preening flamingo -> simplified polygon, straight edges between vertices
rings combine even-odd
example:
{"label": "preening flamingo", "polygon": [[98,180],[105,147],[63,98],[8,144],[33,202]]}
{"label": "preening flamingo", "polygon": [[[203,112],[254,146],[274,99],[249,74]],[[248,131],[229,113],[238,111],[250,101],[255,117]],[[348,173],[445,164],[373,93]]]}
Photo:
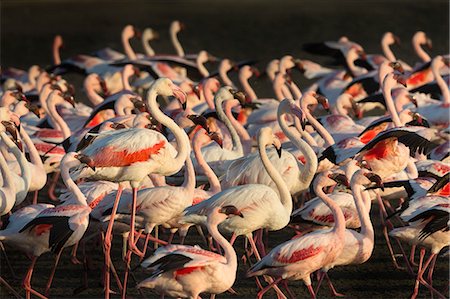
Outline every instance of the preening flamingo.
{"label": "preening flamingo", "polygon": [[218,231],[217,226],[222,222],[228,219],[232,219],[238,217],[244,218],[243,214],[235,206],[223,206],[221,207],[212,207],[208,212],[207,227],[210,234],[224,250],[224,256],[208,251],[202,249],[196,246],[170,245],[158,249],[153,256],[144,261],[141,266],[151,271],[151,276],[138,284],[139,288],[152,288],[162,295],[167,295],[175,297],[181,297],[198,298],[200,293],[205,293],[220,294],[231,288],[236,278],[237,266],[237,258],[235,250],[232,246]]}

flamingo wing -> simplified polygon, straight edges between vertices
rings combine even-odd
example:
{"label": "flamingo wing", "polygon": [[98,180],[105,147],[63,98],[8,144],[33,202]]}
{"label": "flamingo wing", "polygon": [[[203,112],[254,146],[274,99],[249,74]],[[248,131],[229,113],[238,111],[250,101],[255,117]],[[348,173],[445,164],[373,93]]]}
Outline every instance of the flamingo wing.
{"label": "flamingo wing", "polygon": [[448,206],[446,209],[440,209],[438,205],[436,208],[432,208],[425,211],[421,213],[410,219],[411,222],[419,221],[423,221],[430,220],[421,230],[419,234],[419,240],[423,240],[432,234],[438,231],[449,231],[450,229],[448,223],[450,219],[450,215]]}
{"label": "flamingo wing", "polygon": [[48,230],[50,231],[49,240],[49,246],[53,252],[59,252],[73,233],[69,226],[69,221],[70,217],[64,216],[47,216],[39,217],[39,216],[34,219],[28,223],[19,231],[20,233],[30,228],[35,229],[35,233],[39,235],[43,233]]}

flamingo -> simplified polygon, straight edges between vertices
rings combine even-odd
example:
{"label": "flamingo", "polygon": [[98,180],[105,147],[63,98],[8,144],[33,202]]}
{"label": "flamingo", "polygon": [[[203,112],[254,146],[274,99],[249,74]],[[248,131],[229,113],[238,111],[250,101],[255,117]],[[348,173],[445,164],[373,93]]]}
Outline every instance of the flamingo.
{"label": "flamingo", "polygon": [[335,221],[335,226],[330,230],[321,230],[313,232],[283,243],[273,249],[260,261],[255,264],[248,270],[247,275],[249,277],[267,274],[278,278],[273,283],[258,293],[257,297],[260,298],[274,285],[275,285],[283,279],[292,279],[297,280],[302,279],[310,292],[312,298],[316,297],[311,284],[310,274],[315,271],[333,263],[339,256],[344,248],[345,238],[345,219],[343,214],[339,207],[322,191],[323,187],[330,186],[335,184],[335,180],[346,181],[345,175],[337,174],[333,174],[330,170],[320,174],[314,181],[314,189],[316,194],[325,201],[332,211]]}
{"label": "flamingo", "polygon": [[[16,188],[13,176],[12,176],[9,168],[3,156],[4,155],[0,155],[0,168],[3,180],[1,188],[1,202],[0,217],[10,212],[14,206],[16,199]],[[7,129],[1,124],[0,131],[4,131]]]}
{"label": "flamingo", "polygon": [[244,235],[249,241],[258,259],[261,259],[253,239],[252,232],[258,229],[265,228],[272,230],[277,230],[281,229],[287,225],[289,221],[289,216],[292,211],[292,199],[286,184],[267,156],[265,149],[267,145],[274,144],[279,151],[281,145],[278,139],[275,138],[270,127],[262,128],[258,137],[258,146],[263,164],[278,189],[278,194],[271,188],[267,186],[259,184],[250,184],[228,188],[214,195],[210,198],[185,210],[185,215],[180,223],[204,224],[206,220],[205,213],[209,208],[231,204],[234,205],[242,212],[246,219],[245,221],[236,218],[225,221],[219,227],[220,230],[233,234],[232,244],[237,236]]}
{"label": "flamingo", "polygon": [[69,204],[56,207],[42,204],[29,206],[22,209],[11,215],[10,221],[8,225],[4,230],[0,231],[0,240],[26,253],[31,256],[32,261],[24,280],[23,284],[28,298],[32,294],[41,298],[47,298],[31,288],[31,282],[32,274],[37,258],[44,253],[51,251],[57,254],[56,261],[45,290],[47,296],[49,291],[56,267],[63,249],[71,246],[78,242],[82,237],[87,228],[89,219],[89,214],[91,210],[87,205],[85,198],[76,185],[70,178],[69,173],[69,169],[80,165],[83,158],[75,153],[69,153],[63,158],[61,171],[63,179],[69,189],[76,194],[76,202]]}
{"label": "flamingo", "polygon": [[[131,219],[131,232],[129,236],[129,245],[135,252],[140,253],[135,246],[134,237],[134,221],[136,206],[137,189],[140,183],[148,174],[153,173],[165,175],[170,175],[179,171],[189,151],[189,140],[185,132],[177,126],[175,122],[160,111],[156,102],[157,95],[170,96],[176,96],[182,104],[186,102],[186,94],[168,78],[161,78],[154,82],[147,95],[147,105],[153,117],[160,123],[166,126],[174,134],[178,147],[177,154],[174,148],[161,133],[146,129],[138,129],[134,128],[111,132],[107,132],[80,152],[90,158],[89,164],[94,166],[96,170],[77,169],[73,175],[79,178],[86,177],[97,180],[107,180],[117,182],[130,181],[133,191],[133,199]],[[112,229],[120,197],[123,188],[120,184],[111,214],[111,219],[105,237],[105,297],[109,298],[109,276],[111,240]]]}
{"label": "flamingo", "polygon": [[222,222],[228,219],[230,220],[238,216],[242,218],[244,217],[240,211],[234,206],[225,206],[221,207],[214,207],[208,212],[207,227],[210,234],[224,250],[225,256],[204,250],[196,246],[172,245],[162,247],[155,251],[154,255],[144,261],[141,266],[151,271],[151,276],[138,284],[138,288],[150,288],[155,289],[158,293],[175,297],[190,298],[198,298],[199,294],[205,292],[215,294],[220,294],[231,288],[236,278],[237,266],[237,258],[235,250],[232,246],[218,231],[217,226]]}
{"label": "flamingo", "polygon": [[423,50],[422,45],[426,45],[430,50],[432,46],[432,41],[426,36],[425,32],[421,31],[417,31],[414,35],[412,39],[412,44],[415,52],[418,57],[425,63],[431,61],[431,57]]}
{"label": "flamingo", "polygon": [[155,39],[158,39],[159,37],[159,33],[151,28],[146,28],[142,33],[141,39],[142,45],[145,51],[146,56],[153,56],[156,54],[155,53],[149,42]]}
{"label": "flamingo", "polygon": [[[389,234],[398,239],[407,242],[412,245],[418,245],[422,246],[420,253],[420,258],[418,271],[413,293],[411,298],[416,298],[419,290],[419,283],[424,285],[441,298],[446,297],[432,287],[432,275],[437,255],[444,247],[450,245],[450,235],[448,226],[449,210],[449,201],[447,197],[441,197],[431,200],[427,200],[428,204],[421,206],[412,206],[402,213],[403,220],[408,221],[410,225],[393,229]],[[425,253],[425,249],[430,249],[431,253],[427,261],[423,265],[423,260]],[[428,278],[428,283],[422,276],[429,267]]]}
{"label": "flamingo", "polygon": [[[285,114],[295,114],[302,118],[302,112],[295,104],[293,100],[285,99],[278,105],[278,121],[283,132],[291,141],[299,152],[294,154],[285,151],[280,160],[275,156],[273,151],[269,153],[269,158],[278,171],[282,176],[288,187],[291,194],[297,194],[306,190],[310,184],[317,169],[317,158],[312,148],[295,133],[292,128],[289,128],[286,122]],[[271,187],[276,191],[278,189],[269,175],[262,168],[263,166],[258,155],[254,154],[250,154],[232,162],[228,168],[225,176],[221,178],[221,183],[223,188],[245,184],[263,184]],[[305,159],[305,163],[301,163],[295,158],[300,154]]]}

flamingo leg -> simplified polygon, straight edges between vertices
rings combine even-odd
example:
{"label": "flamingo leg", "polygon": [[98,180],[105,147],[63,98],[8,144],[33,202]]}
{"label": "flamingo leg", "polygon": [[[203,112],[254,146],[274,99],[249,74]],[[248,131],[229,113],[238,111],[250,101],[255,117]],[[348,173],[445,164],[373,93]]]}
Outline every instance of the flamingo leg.
{"label": "flamingo leg", "polygon": [[[147,235],[146,233],[146,236],[143,249],[142,253],[143,253],[142,257],[140,259],[141,262],[144,258],[148,247],[148,245],[151,235],[149,232]],[[167,242],[169,243],[167,244],[171,244],[171,240]],[[171,235],[173,239],[173,234],[171,234]]]}
{"label": "flamingo leg", "polygon": [[416,245],[412,245],[410,254],[410,258],[409,260],[411,265],[413,266],[417,266],[417,263],[416,265],[414,258],[415,260],[415,253]]}
{"label": "flamingo leg", "polygon": [[435,259],[436,255],[437,254],[432,253],[428,259],[425,263],[421,270],[421,271],[418,272],[418,279],[420,283],[427,287],[430,291],[435,293],[439,298],[443,299],[447,298],[439,292],[434,288],[424,279],[423,280],[423,275],[426,270],[430,265],[431,262]]}
{"label": "flamingo leg", "polygon": [[135,228],[135,217],[136,211],[137,191],[138,191],[136,187],[132,187],[133,196],[132,203],[132,207],[130,223],[131,230],[129,235],[128,242],[128,250],[130,250],[137,255],[141,257],[143,256],[143,254],[136,246],[136,244],[134,240]]}
{"label": "flamingo leg", "polygon": [[51,271],[51,273],[48,281],[46,286],[45,293],[44,293],[47,298],[49,295],[50,288],[56,271],[57,266],[59,262],[63,249],[62,247],[61,249],[57,254],[55,260],[55,262]]}
{"label": "flamingo leg", "polygon": [[29,299],[31,298],[31,294],[32,294],[42,299],[47,299],[47,297],[46,297],[33,289],[32,290],[31,284],[32,272],[33,274],[34,267],[38,257],[34,256],[31,258],[32,260],[26,275],[23,281],[23,286],[26,292],[26,298]]}
{"label": "flamingo leg", "polygon": [[[201,226],[200,225],[196,225],[196,228],[198,233],[202,238],[205,243],[206,246],[208,244],[207,241],[207,240]],[[184,240],[183,238],[183,243],[179,243],[181,244],[184,244]],[[186,228],[189,229],[189,228],[190,227]],[[186,233],[187,235],[187,230]],[[184,236],[186,236],[185,234]]]}
{"label": "flamingo leg", "polygon": [[286,290],[287,291],[289,296],[291,299],[295,299],[296,298],[295,294],[291,291],[288,285],[288,284],[287,280],[282,280],[281,282],[283,286]]}
{"label": "flamingo leg", "polygon": [[325,278],[325,273],[323,271],[319,271],[319,273],[318,282],[316,287],[315,294],[317,295],[318,292],[322,283],[324,276]]}
{"label": "flamingo leg", "polygon": [[[286,299],[287,298],[279,288],[276,284],[273,284],[273,280],[272,278],[268,276],[264,276],[265,280],[272,286],[277,293],[277,297]],[[250,244],[253,249],[255,256],[259,262],[261,259],[261,257],[256,247],[256,245],[253,239],[253,237],[251,233],[247,235],[247,239],[249,240]]]}
{"label": "flamingo leg", "polygon": [[326,271],[325,274],[324,274],[327,280],[328,284],[328,285],[333,296],[338,297],[343,297],[346,295],[337,292],[328,275]]}
{"label": "flamingo leg", "polygon": [[58,199],[58,198],[55,193],[55,188],[58,180],[60,176],[60,172],[59,171],[55,171],[51,180],[50,183],[48,190],[48,194],[49,198],[53,201],[57,201]]}
{"label": "flamingo leg", "polygon": [[128,280],[129,273],[130,267],[131,256],[132,252],[129,250],[128,250],[125,261],[125,272],[123,281],[122,298],[123,299],[127,298],[126,297],[126,292]]}
{"label": "flamingo leg", "polygon": [[310,293],[312,299],[316,299],[316,296],[312,287],[311,284],[307,284],[309,285],[306,285],[308,289],[308,290]]}
{"label": "flamingo leg", "polygon": [[258,245],[258,249],[262,256],[264,257],[266,254],[265,250],[265,246],[263,242],[263,229],[259,229],[256,233],[257,240],[256,243]]}
{"label": "flamingo leg", "polygon": [[283,279],[280,277],[273,281],[268,285],[257,293],[257,298],[260,299],[262,298],[264,294],[277,284]]}
{"label": "flamingo leg", "polygon": [[9,284],[10,283],[7,283],[0,275],[0,285],[2,285],[12,294],[17,298],[21,299],[22,298],[19,293],[16,292]]}
{"label": "flamingo leg", "polygon": [[8,268],[9,269],[11,274],[14,280],[18,278],[15,273],[14,269],[13,269],[8,257],[6,251],[2,242],[0,242],[0,248],[5,258]]}
{"label": "flamingo leg", "polygon": [[38,200],[38,195],[39,191],[37,190],[35,191],[34,191],[32,204],[34,205],[37,204]]}
{"label": "flamingo leg", "polygon": [[105,266],[104,282],[105,294],[105,299],[109,299],[110,295],[110,272],[111,258],[110,254],[112,238],[112,232],[114,221],[121,195],[123,190],[123,186],[119,182],[119,186],[113,206],[109,224],[105,235],[104,244]]}
{"label": "flamingo leg", "polygon": [[77,257],[77,253],[78,247],[80,242],[77,242],[73,247],[71,253],[71,260],[72,264],[82,264],[82,263]]}
{"label": "flamingo leg", "polygon": [[416,280],[415,279],[415,284],[413,292],[412,296],[411,294],[411,299],[415,299],[417,297],[419,288],[419,283],[420,283],[419,279],[419,275],[422,269],[422,266],[425,253],[425,249],[421,248],[419,258],[418,274]]}

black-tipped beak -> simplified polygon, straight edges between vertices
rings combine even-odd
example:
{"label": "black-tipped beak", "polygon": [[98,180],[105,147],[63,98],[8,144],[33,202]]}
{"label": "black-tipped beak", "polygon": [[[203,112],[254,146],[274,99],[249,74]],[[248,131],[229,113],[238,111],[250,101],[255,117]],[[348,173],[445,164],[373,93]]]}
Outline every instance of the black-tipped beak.
{"label": "black-tipped beak", "polygon": [[125,129],[126,127],[124,124],[120,123],[114,123],[111,125],[111,129],[112,128],[116,130]]}
{"label": "black-tipped beak", "polygon": [[7,132],[11,134],[12,137],[15,144],[19,147],[18,130],[16,126],[13,122],[7,121],[1,121],[2,124],[5,128]]}
{"label": "black-tipped beak", "polygon": [[274,143],[274,147],[275,147],[279,158],[281,158],[282,152],[282,148],[281,144],[280,147],[277,147]]}
{"label": "black-tipped beak", "polygon": [[330,178],[338,183],[347,187],[350,187],[350,184],[347,178],[344,174],[340,174],[332,173],[334,174],[330,174],[329,177]]}
{"label": "black-tipped beak", "polygon": [[80,162],[85,164],[89,167],[94,171],[96,170],[94,163],[94,161],[89,157],[83,154],[79,154],[75,156]]}
{"label": "black-tipped beak", "polygon": [[243,214],[234,206],[230,205],[229,205],[221,208],[219,212],[228,215],[234,215],[238,216],[242,218],[244,218]]}
{"label": "black-tipped beak", "polygon": [[211,139],[212,140],[214,140],[222,149],[223,147],[223,141],[221,137],[216,133],[218,132],[212,132],[208,134]]}
{"label": "black-tipped beak", "polygon": [[384,185],[382,180],[380,176],[376,174],[372,173],[366,173],[365,175],[370,181],[375,183],[375,185],[383,191],[384,191]]}
{"label": "black-tipped beak", "polygon": [[182,109],[185,110],[186,110],[187,106],[187,102],[186,101],[182,103]]}

